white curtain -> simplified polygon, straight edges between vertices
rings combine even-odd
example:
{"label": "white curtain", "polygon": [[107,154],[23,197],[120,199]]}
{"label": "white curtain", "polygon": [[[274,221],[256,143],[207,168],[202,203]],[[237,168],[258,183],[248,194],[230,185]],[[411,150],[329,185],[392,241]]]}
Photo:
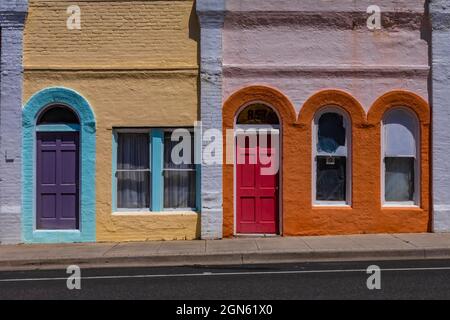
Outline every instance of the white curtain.
{"label": "white curtain", "polygon": [[148,133],[118,133],[117,171],[117,178],[118,182],[117,187],[117,207],[131,209],[150,208],[150,180],[149,141]]}
{"label": "white curtain", "polygon": [[400,158],[389,157],[385,159],[385,201],[414,201],[414,165],[415,159],[407,157]]}
{"label": "white curtain", "polygon": [[164,152],[164,208],[176,209],[179,208],[196,208],[196,174],[194,160],[194,138],[191,139],[191,161],[187,164],[174,164],[171,158],[172,149],[180,142],[178,141],[171,141],[171,133],[167,132],[165,135]]}

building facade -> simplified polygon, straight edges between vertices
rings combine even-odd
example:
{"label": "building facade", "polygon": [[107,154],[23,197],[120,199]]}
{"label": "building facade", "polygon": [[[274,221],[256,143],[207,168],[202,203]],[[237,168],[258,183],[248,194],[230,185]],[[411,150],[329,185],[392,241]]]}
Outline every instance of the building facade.
{"label": "building facade", "polygon": [[[197,211],[197,172],[195,166],[185,167],[168,164],[165,155],[173,147],[167,134],[176,129],[190,130],[198,119],[198,45],[199,29],[193,1],[83,1],[74,9],[71,1],[30,0],[29,13],[25,26],[24,64],[24,104],[23,139],[24,143],[22,231],[24,242],[57,242],[167,240],[198,238],[200,221]],[[79,14],[80,28],[68,28],[67,22],[72,14]]]}
{"label": "building facade", "polygon": [[[430,232],[430,109],[428,104],[429,46],[431,38],[426,1],[405,1],[400,4],[389,1],[379,1],[380,27],[368,28],[370,1],[285,1],[281,2],[224,0],[220,1],[201,1],[197,4],[202,24],[202,68],[202,113],[213,113],[222,117],[211,117],[216,128],[222,126],[224,132],[267,125],[275,130],[280,149],[278,174],[263,177],[257,166],[226,163],[229,152],[232,158],[243,152],[257,152],[262,146],[224,148],[224,164],[222,173],[214,171],[215,176],[222,177],[223,185],[208,182],[209,194],[222,195],[222,212],[202,212],[202,220],[214,223],[201,232],[208,237],[228,237],[241,234],[280,234],[285,236],[393,232]],[[212,71],[215,77],[204,77]],[[222,46],[215,45],[214,41],[221,41]]]}
{"label": "building facade", "polygon": [[[16,0],[0,5],[1,49],[0,152],[0,243],[52,243],[79,242],[214,239],[244,235],[274,235],[289,236],[375,233],[450,232],[450,214],[447,152],[450,88],[450,0],[376,1],[315,0],[183,0],[83,1],[77,4],[67,0]],[[185,160],[175,162],[174,155]]]}

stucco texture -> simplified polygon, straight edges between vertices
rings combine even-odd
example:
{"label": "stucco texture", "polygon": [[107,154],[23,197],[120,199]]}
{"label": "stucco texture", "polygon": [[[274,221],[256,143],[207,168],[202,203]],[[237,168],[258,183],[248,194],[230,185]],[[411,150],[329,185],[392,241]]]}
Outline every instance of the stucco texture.
{"label": "stucco texture", "polygon": [[[429,129],[429,114],[428,99],[430,67],[429,62],[429,50],[431,31],[425,0],[381,0],[376,3],[381,8],[381,30],[368,30],[366,9],[374,3],[368,0],[354,1],[331,0],[326,2],[311,0],[300,1],[292,0],[273,1],[267,0],[227,0],[223,37],[223,115],[224,129],[232,128],[236,111],[246,103],[261,100],[279,111],[283,119],[282,128],[282,235],[314,235],[393,232],[430,232]],[[421,122],[421,208],[389,209],[381,207],[381,188],[380,117],[391,105],[403,105],[412,109],[418,114]],[[318,109],[328,104],[338,105],[348,113],[352,122],[352,200],[350,207],[312,207],[312,182],[311,127],[313,116]],[[233,235],[233,166],[224,166],[224,236]]]}
{"label": "stucco texture", "polygon": [[124,127],[162,127],[193,126],[198,119],[198,95],[197,91],[198,73],[198,30],[193,1],[89,1],[80,2],[82,22],[81,30],[66,30],[66,8],[73,3],[69,1],[31,0],[30,11],[25,28],[25,69],[24,98],[25,102],[34,93],[47,87],[58,86],[72,89],[83,95],[89,102],[95,115],[97,125],[96,192],[96,241],[124,241],[194,239],[199,237],[199,214],[195,212],[159,213],[112,213],[112,164],[113,128]]}
{"label": "stucco texture", "polygon": [[294,103],[295,111],[299,113],[307,98],[316,92],[328,88],[336,88],[349,92],[360,101],[364,108],[369,108],[379,96],[393,89],[403,89],[416,93],[428,101],[429,49],[431,39],[431,27],[425,10],[426,0],[381,0],[376,3],[381,9],[381,30],[372,31],[367,28],[367,8],[375,3],[369,0],[351,1],[333,0],[325,1],[306,0],[302,1],[292,0],[275,1],[267,0],[251,0],[247,1],[227,0],[227,13],[225,17],[223,40],[223,62],[224,76],[223,95],[224,101],[233,93],[241,88],[258,84],[277,87]]}
{"label": "stucco texture", "polygon": [[[340,90],[324,90],[311,96],[302,107],[297,119],[295,115],[294,106],[284,94],[274,88],[262,86],[245,87],[232,95],[224,104],[223,115],[224,130],[233,128],[236,113],[242,105],[258,101],[266,103],[276,109],[280,115],[282,124],[281,199],[281,213],[282,228],[281,233],[285,236],[343,234],[426,232],[430,230],[429,191],[429,136],[430,112],[427,102],[416,94],[401,90],[391,91],[380,97],[370,108],[367,116],[361,104],[348,93]],[[312,205],[312,124],[315,113],[321,108],[330,105],[338,106],[349,114],[352,124],[352,201],[350,207],[321,207]],[[420,208],[391,208],[381,207],[381,120],[384,113],[391,108],[400,106],[409,108],[416,113],[420,122],[421,140],[420,152],[421,160],[421,176],[420,183],[421,197]],[[234,233],[234,188],[233,165],[224,165],[224,237],[231,237]]]}

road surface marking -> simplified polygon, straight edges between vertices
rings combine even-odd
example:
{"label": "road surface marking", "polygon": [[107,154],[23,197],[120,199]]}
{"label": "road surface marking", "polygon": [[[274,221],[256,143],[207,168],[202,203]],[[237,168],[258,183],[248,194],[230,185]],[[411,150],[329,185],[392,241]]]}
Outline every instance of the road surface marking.
{"label": "road surface marking", "polygon": [[[137,275],[107,276],[87,276],[81,278],[84,280],[123,279],[156,278],[187,277],[204,277],[221,276],[262,275],[280,275],[303,274],[340,273],[360,273],[358,272],[366,273],[368,269],[336,269],[334,270],[307,270],[285,271],[272,271],[250,272],[232,272],[210,273],[206,272],[202,273],[182,274],[159,274]],[[418,271],[443,271],[450,270],[450,267],[432,267],[430,268],[391,268],[381,269],[382,272],[395,272]],[[22,282],[45,281],[56,281],[67,280],[67,277],[55,277],[53,278],[26,278],[0,279],[0,282]]]}

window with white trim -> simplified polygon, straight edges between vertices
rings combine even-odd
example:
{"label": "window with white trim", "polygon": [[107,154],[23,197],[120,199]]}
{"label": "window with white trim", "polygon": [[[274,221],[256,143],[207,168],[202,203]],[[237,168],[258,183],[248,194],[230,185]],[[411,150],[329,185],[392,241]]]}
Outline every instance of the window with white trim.
{"label": "window with white trim", "polygon": [[313,167],[314,197],[314,203],[318,205],[346,205],[350,203],[351,167],[350,153],[351,137],[351,129],[350,122],[347,115],[341,109],[334,107],[326,107],[317,113],[314,120]]}
{"label": "window with white trim", "polygon": [[134,132],[117,132],[117,164],[116,168],[117,190],[117,208],[122,209],[150,209],[151,180],[151,167],[150,150],[151,146],[149,132]]}
{"label": "window with white trim", "polygon": [[192,133],[186,130],[177,132],[175,131],[166,131],[164,137],[164,208],[177,210],[184,209],[191,209],[196,207],[196,166],[194,162],[194,137]]}
{"label": "window with white trim", "polygon": [[418,146],[419,125],[416,116],[408,109],[399,107],[388,111],[384,116],[382,121],[383,135],[382,147],[383,189],[383,201],[384,205],[417,205],[419,201],[418,183],[419,171]]}
{"label": "window with white trim", "polygon": [[197,166],[194,162],[194,135],[191,129],[162,129],[158,128],[146,129],[121,129],[114,129],[114,154],[113,175],[114,179],[113,192],[113,211],[153,211],[196,210],[198,206],[197,186]]}

